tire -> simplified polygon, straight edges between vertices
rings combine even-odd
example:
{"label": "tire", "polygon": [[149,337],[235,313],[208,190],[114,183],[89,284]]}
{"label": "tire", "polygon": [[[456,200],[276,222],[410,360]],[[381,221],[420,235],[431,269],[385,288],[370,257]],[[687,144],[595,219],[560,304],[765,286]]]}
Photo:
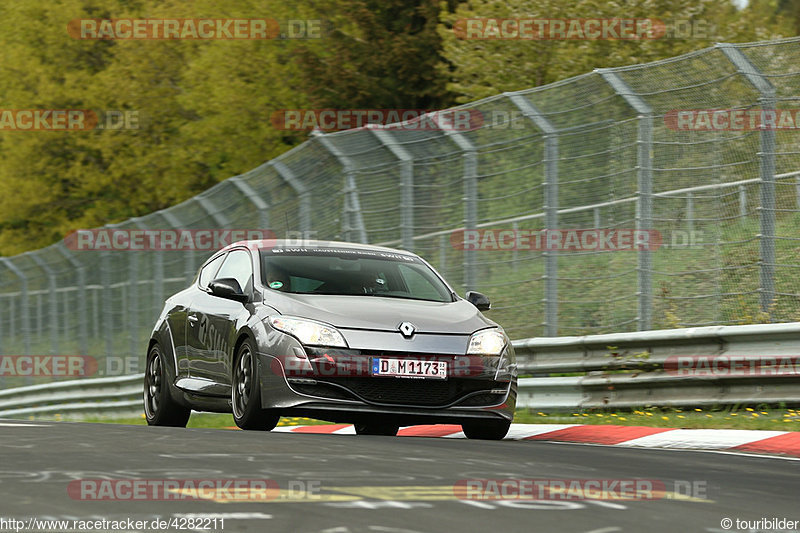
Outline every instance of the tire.
{"label": "tire", "polygon": [[511,422],[509,421],[475,421],[462,424],[462,430],[468,439],[493,440],[502,440],[508,432]]}
{"label": "tire", "polygon": [[400,426],[388,424],[371,423],[354,424],[354,427],[357,435],[368,435],[391,436],[396,436]]}
{"label": "tire", "polygon": [[192,410],[174,401],[170,394],[163,354],[156,342],[148,352],[144,382],[144,405],[145,417],[148,425],[155,426],[186,427]]}
{"label": "tire", "polygon": [[281,416],[275,411],[262,409],[261,404],[260,376],[257,360],[251,346],[251,341],[245,340],[238,349],[233,370],[231,403],[234,420],[237,426],[244,430],[255,430],[268,431],[276,427]]}

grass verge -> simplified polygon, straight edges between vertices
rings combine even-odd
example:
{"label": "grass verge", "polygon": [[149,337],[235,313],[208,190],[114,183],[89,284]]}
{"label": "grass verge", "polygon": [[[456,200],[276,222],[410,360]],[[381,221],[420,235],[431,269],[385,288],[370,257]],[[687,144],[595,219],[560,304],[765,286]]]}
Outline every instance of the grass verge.
{"label": "grass verge", "polygon": [[[709,409],[674,409],[652,408],[612,412],[537,412],[525,410],[518,410],[515,415],[514,423],[589,424],[623,425],[680,428],[742,429],[800,431],[800,410],[780,407],[747,408]],[[194,413],[191,417],[187,428],[203,428],[226,429],[234,428],[235,424],[230,414]],[[79,421],[94,423],[108,423],[138,425],[146,424],[143,415],[139,417],[113,418],[87,418]],[[278,426],[311,425],[328,424],[328,422],[307,418],[283,417]],[[61,416],[57,415],[50,420],[62,420]]]}

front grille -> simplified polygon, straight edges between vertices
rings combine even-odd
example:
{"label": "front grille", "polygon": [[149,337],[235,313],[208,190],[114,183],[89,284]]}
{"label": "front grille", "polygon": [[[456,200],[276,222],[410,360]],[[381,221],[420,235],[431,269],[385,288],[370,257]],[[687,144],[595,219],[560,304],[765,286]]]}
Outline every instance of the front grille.
{"label": "front grille", "polygon": [[342,386],[357,396],[369,402],[383,404],[414,405],[430,407],[448,405],[470,393],[477,391],[488,391],[497,383],[487,380],[461,379],[438,380],[428,379],[420,379],[360,377],[344,377],[342,378],[330,378],[315,385],[302,385],[302,393],[331,398],[342,398]]}

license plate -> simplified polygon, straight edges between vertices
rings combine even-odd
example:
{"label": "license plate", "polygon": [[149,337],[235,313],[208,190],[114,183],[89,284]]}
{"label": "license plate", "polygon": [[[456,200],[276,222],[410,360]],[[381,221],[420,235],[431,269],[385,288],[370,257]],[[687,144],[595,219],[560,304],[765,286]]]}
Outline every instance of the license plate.
{"label": "license plate", "polygon": [[412,359],[373,358],[372,363],[372,375],[377,376],[420,378],[447,379],[447,361],[427,361]]}

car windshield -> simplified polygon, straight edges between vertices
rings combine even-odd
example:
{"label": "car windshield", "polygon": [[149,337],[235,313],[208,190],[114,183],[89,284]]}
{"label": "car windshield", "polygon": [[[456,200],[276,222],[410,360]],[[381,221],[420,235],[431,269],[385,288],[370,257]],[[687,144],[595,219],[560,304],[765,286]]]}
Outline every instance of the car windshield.
{"label": "car windshield", "polygon": [[451,291],[425,263],[416,257],[388,252],[366,250],[321,248],[315,249],[296,249],[276,248],[261,251],[262,278],[264,285],[274,290],[296,294],[352,295],[398,298],[444,302],[454,302]]}

